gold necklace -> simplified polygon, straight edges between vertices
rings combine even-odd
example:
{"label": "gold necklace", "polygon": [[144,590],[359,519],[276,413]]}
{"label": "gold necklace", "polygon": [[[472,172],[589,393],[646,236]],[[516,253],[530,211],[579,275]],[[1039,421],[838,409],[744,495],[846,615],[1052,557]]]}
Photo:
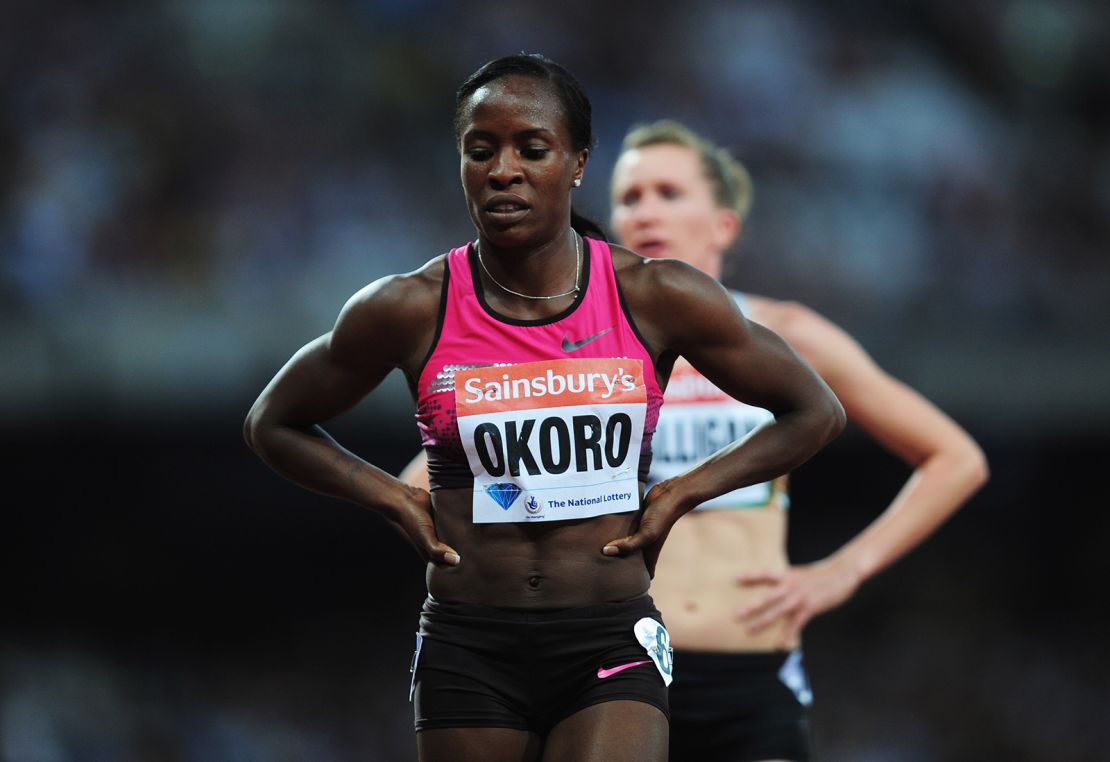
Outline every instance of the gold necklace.
{"label": "gold necklace", "polygon": [[565,297],[580,292],[580,279],[582,260],[580,241],[580,236],[573,233],[576,249],[576,273],[574,286],[572,290],[560,294],[544,296],[533,296],[514,291],[506,287],[496,280],[485,265],[480,250],[480,240],[475,242],[475,247],[479,263],[489,279],[502,290],[517,297],[534,300],[548,300]]}

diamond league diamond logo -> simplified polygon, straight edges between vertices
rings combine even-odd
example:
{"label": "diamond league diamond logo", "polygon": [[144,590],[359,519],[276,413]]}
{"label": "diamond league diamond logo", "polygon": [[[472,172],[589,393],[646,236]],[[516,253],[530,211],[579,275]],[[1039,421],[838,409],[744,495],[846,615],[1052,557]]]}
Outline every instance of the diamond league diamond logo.
{"label": "diamond league diamond logo", "polygon": [[512,483],[496,483],[485,486],[485,491],[502,509],[507,511],[521,493],[521,489],[516,485]]}

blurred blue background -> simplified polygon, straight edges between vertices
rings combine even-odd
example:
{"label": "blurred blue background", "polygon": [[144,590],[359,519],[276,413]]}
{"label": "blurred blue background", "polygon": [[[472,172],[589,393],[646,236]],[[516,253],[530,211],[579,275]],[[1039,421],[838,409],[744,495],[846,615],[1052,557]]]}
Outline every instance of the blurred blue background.
{"label": "blurred blue background", "polygon": [[[347,296],[372,279],[414,267],[473,236],[459,185],[451,122],[455,87],[485,60],[520,50],[542,52],[576,72],[593,100],[598,143],[576,203],[604,222],[609,171],[626,128],[639,121],[675,116],[732,148],[753,172],[756,204],[724,279],[735,288],[803,301],[850,330],[886,368],[936,401],[980,439],[992,463],[993,481],[934,538],[806,631],[817,750],[825,760],[1104,760],[1110,699],[1106,462],[1110,452],[1110,10],[1102,1],[799,2],[450,3],[439,0],[192,0],[84,4],[9,2],[0,13],[0,435],[7,493],[0,531],[0,761],[403,760],[414,757],[406,672],[424,583],[417,557],[376,517],[285,484],[247,451],[238,432],[248,406],[275,371],[303,343],[328,330]],[[854,428],[797,473],[790,552],[800,562],[828,553],[882,510],[908,471]],[[395,473],[418,448],[412,402],[398,377],[330,429],[350,448]]]}

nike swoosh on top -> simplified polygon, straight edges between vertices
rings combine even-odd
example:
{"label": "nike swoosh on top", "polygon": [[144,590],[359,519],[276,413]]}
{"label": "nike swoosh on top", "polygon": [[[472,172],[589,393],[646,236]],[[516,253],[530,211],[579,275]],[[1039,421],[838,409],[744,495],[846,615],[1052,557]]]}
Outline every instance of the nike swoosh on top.
{"label": "nike swoosh on top", "polygon": [[571,341],[565,333],[562,341],[562,350],[569,353],[574,351],[610,332],[612,328],[612,326],[592,335],[576,341]]}
{"label": "nike swoosh on top", "polygon": [[616,666],[611,668],[605,668],[599,667],[597,673],[598,678],[604,679],[632,667],[650,663],[650,660],[642,660]]}

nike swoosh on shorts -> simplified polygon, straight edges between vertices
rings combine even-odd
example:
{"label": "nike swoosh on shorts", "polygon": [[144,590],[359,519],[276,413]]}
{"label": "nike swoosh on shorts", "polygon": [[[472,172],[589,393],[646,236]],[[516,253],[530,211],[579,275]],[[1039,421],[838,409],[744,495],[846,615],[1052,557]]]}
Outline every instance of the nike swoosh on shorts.
{"label": "nike swoosh on shorts", "polygon": [[603,679],[635,666],[651,663],[651,659],[627,663],[610,668],[605,668],[599,667],[597,673],[598,678]]}
{"label": "nike swoosh on shorts", "polygon": [[562,341],[562,350],[567,353],[575,351],[589,343],[601,337],[611,331],[613,327],[609,327],[592,335],[576,341],[571,341],[565,333]]}

